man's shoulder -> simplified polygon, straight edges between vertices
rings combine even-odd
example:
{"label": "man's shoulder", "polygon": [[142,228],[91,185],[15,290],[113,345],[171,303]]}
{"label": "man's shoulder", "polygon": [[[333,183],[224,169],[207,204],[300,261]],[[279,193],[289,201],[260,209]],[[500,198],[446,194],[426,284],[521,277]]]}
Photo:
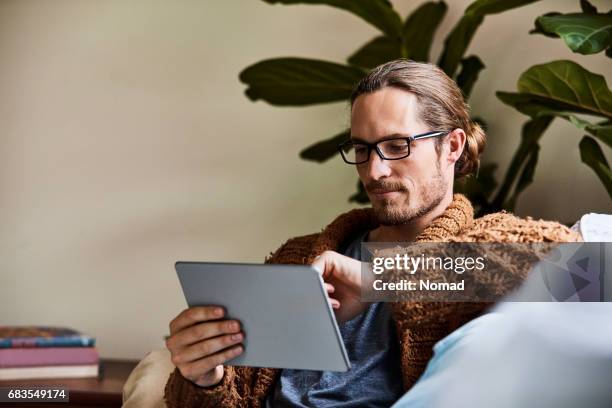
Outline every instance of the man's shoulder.
{"label": "man's shoulder", "polygon": [[475,219],[471,226],[462,231],[458,236],[454,237],[453,241],[470,242],[575,242],[582,241],[581,235],[577,232],[558,222],[528,217],[523,218],[506,211],[490,214]]}

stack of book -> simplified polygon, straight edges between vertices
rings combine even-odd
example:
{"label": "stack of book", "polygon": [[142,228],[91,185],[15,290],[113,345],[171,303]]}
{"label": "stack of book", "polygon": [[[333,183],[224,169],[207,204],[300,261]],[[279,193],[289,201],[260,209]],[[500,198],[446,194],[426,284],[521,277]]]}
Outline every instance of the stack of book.
{"label": "stack of book", "polygon": [[74,378],[97,377],[99,370],[99,356],[95,347],[95,339],[71,329],[54,327],[22,326],[0,326],[0,380],[12,380],[54,378]]}

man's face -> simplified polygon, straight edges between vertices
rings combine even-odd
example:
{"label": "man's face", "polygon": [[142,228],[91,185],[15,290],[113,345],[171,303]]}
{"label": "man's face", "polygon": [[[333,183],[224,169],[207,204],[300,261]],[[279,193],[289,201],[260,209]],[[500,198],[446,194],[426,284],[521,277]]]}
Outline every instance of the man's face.
{"label": "man's face", "polygon": [[[435,148],[435,138],[427,138],[411,142],[409,157],[398,160],[383,160],[373,149],[368,162],[356,165],[359,176],[367,192],[378,220],[383,225],[396,225],[409,223],[416,218],[427,214],[440,203],[452,187],[453,167],[445,158],[445,148],[439,156]],[[351,115],[351,137],[353,141],[361,141],[372,143],[388,138],[400,136],[412,136],[440,129],[430,129],[418,119],[417,98],[413,93],[390,87],[386,87],[372,93],[360,95],[353,104]]]}

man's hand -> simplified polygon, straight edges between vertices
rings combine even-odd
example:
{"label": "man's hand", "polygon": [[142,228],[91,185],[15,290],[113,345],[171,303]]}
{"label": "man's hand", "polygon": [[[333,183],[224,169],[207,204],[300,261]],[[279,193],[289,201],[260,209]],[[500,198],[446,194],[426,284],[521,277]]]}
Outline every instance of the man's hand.
{"label": "man's hand", "polygon": [[362,285],[361,272],[362,263],[352,258],[345,256],[333,251],[325,251],[315,259],[312,265],[321,272],[330,298],[330,303],[335,310],[337,320],[342,323],[355,317],[364,311],[370,303],[361,302],[361,289]]}
{"label": "man's hand", "polygon": [[223,308],[214,306],[201,306],[187,309],[180,313],[170,324],[170,331],[171,335],[166,341],[166,345],[171,353],[172,362],[179,370],[183,377],[200,386],[211,386],[217,384],[222,380],[224,371],[222,364],[244,352],[241,344],[245,334],[241,332],[239,322],[234,320],[222,320],[224,313]]}

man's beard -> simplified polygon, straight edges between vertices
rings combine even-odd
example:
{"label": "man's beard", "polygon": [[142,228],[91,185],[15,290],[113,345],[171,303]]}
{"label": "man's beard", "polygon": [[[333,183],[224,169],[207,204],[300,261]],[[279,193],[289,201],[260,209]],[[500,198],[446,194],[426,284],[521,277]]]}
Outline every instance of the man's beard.
{"label": "man's beard", "polygon": [[399,191],[404,197],[409,194],[408,203],[417,201],[419,205],[413,208],[406,205],[394,203],[392,200],[383,200],[378,204],[373,206],[374,213],[379,223],[385,226],[391,226],[409,224],[419,218],[427,214],[440,204],[445,196],[447,187],[439,168],[437,173],[427,184],[422,186],[418,191],[414,192],[418,197],[412,195],[406,187],[402,183],[378,181],[369,183],[365,189],[370,190],[378,189]]}

